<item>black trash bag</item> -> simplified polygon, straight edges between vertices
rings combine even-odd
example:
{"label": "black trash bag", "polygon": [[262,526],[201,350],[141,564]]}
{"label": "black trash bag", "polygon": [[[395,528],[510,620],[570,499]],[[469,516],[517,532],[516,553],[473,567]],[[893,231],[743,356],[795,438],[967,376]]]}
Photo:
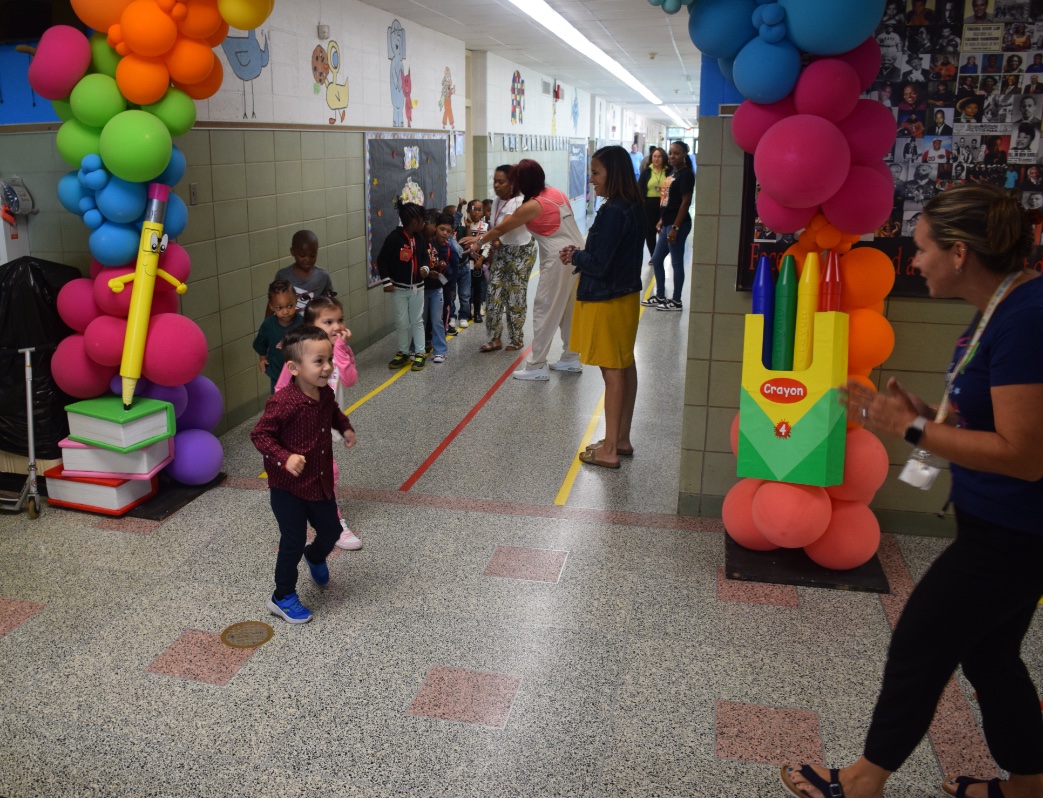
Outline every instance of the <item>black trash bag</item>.
{"label": "black trash bag", "polygon": [[82,276],[76,268],[24,255],[0,267],[0,450],[28,457],[28,426],[27,422],[24,355],[17,350],[34,346],[37,350],[32,354],[35,454],[38,459],[57,459],[62,455],[58,442],[68,435],[68,422],[64,407],[76,400],[57,388],[51,372],[51,360],[57,345],[74,331],[61,320],[57,308],[57,296],[63,285]]}

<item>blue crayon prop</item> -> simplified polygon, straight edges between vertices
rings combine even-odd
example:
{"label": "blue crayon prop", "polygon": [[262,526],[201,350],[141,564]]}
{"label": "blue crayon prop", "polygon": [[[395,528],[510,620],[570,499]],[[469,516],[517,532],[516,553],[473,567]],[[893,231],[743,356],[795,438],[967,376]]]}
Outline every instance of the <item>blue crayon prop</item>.
{"label": "blue crayon prop", "polygon": [[775,287],[774,319],[772,349],[772,370],[792,371],[793,363],[798,289],[798,281],[795,258],[791,255],[786,255],[783,259]]}
{"label": "blue crayon prop", "polygon": [[752,312],[764,316],[764,324],[762,350],[762,365],[769,370],[772,366],[772,346],[774,317],[775,287],[773,271],[767,255],[760,255],[752,287]]}

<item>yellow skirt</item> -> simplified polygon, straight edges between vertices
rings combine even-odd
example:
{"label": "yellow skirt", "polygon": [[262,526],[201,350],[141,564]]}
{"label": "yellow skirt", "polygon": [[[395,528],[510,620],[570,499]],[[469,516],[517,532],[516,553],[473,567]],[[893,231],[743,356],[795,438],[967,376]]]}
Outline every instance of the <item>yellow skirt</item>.
{"label": "yellow skirt", "polygon": [[575,301],[570,337],[570,349],[579,352],[581,362],[587,365],[617,369],[626,368],[634,364],[634,352],[640,312],[640,293],[636,292],[609,300],[593,302]]}

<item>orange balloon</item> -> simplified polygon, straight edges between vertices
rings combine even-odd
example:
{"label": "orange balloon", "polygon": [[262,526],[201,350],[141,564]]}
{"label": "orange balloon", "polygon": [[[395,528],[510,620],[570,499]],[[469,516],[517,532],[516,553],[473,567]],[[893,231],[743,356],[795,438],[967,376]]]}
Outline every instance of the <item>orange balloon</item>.
{"label": "orange balloon", "polygon": [[875,515],[864,502],[852,501],[841,501],[833,500],[830,522],[822,536],[803,548],[807,556],[820,566],[834,570],[849,570],[864,564],[870,560],[878,549],[881,535],[879,523]]}
{"label": "orange balloon", "polygon": [[882,301],[893,288],[895,276],[894,267],[889,257],[882,251],[870,246],[853,248],[840,259],[841,295],[841,305],[849,307],[871,307]]}
{"label": "orange balloon", "polygon": [[828,221],[823,213],[817,213],[812,219],[807,228],[808,231],[816,232],[828,223]]}
{"label": "orange balloon", "polygon": [[215,32],[206,38],[207,43],[212,47],[217,47],[224,41],[229,31],[229,24],[222,19],[221,25],[219,27]]}
{"label": "orange balloon", "polygon": [[816,231],[815,241],[820,249],[830,249],[838,247],[841,242],[841,231],[830,224],[826,224]]}
{"label": "orange balloon", "polygon": [[170,76],[164,64],[159,60],[147,58],[132,53],[122,58],[116,68],[116,80],[120,91],[129,102],[139,105],[153,104],[163,97],[170,85]]}
{"label": "orange balloon", "polygon": [[852,243],[843,239],[842,239],[840,244],[833,248],[837,253],[839,255],[845,254],[851,250]]}
{"label": "orange balloon", "polygon": [[868,504],[885,481],[888,473],[889,457],[883,444],[875,434],[863,429],[859,429],[847,432],[846,439],[843,476],[842,484],[825,488],[831,499],[845,501],[857,501]]}
{"label": "orange balloon", "polygon": [[793,256],[798,265],[803,263],[804,258],[806,257],[807,251],[803,248],[799,242],[793,244],[784,251],[783,256],[789,255]]}
{"label": "orange balloon", "polygon": [[892,353],[895,340],[893,329],[887,319],[878,312],[864,308],[855,308],[849,312],[849,371],[862,372],[882,364]]}
{"label": "orange balloon", "polygon": [[165,62],[173,81],[177,83],[196,84],[206,79],[212,70],[216,57],[209,45],[204,41],[183,36],[179,36],[174,45],[166,55]]}
{"label": "orange balloon", "polygon": [[213,68],[208,76],[203,80],[194,84],[187,84],[175,82],[175,86],[194,100],[200,100],[207,99],[215,94],[220,87],[223,80],[223,68],[219,59],[213,58]]}
{"label": "orange balloon", "polygon": [[123,39],[132,52],[145,57],[158,57],[164,54],[173,46],[178,34],[176,25],[172,18],[159,7],[154,0],[134,0],[124,11],[120,21]]}
{"label": "orange balloon", "polygon": [[205,40],[219,30],[223,21],[219,12],[216,0],[188,0],[186,7],[187,12],[184,18],[177,26],[182,35],[192,38]]}
{"label": "orange balloon", "polygon": [[123,11],[133,0],[71,0],[72,7],[78,18],[88,26],[100,32],[107,32],[110,27],[118,22]]}

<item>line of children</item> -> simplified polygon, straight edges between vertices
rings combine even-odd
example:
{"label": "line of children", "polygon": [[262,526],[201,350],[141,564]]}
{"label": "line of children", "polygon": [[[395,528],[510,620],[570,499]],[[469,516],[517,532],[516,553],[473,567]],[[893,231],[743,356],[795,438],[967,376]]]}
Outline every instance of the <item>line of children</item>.
{"label": "line of children", "polygon": [[286,332],[302,323],[302,319],[296,310],[296,295],[290,283],[283,279],[276,279],[268,286],[268,309],[271,314],[264,319],[252,344],[253,348],[259,355],[259,368],[271,380],[271,393],[275,393],[277,380],[283,369],[284,359],[281,347],[283,338]]}
{"label": "line of children", "polygon": [[[481,309],[485,284],[485,262],[489,255],[490,246],[486,245],[475,255],[465,249],[461,262],[462,272],[456,285],[459,304],[453,315],[457,322],[455,326],[461,329],[467,327],[472,320],[476,323],[482,323]],[[456,230],[456,238],[460,239],[470,236],[479,236],[489,230],[488,222],[484,216],[484,207],[481,200],[475,199],[468,202],[467,219]]]}
{"label": "line of children", "polygon": [[304,307],[316,296],[336,296],[329,272],[315,265],[318,256],[319,242],[315,233],[307,229],[297,231],[292,238],[290,251],[295,263],[278,270],[274,279],[288,281],[295,292],[297,300],[296,309],[297,313],[303,313]]}
{"label": "line of children", "polygon": [[[301,603],[296,591],[299,561],[304,558],[313,582],[320,586],[327,584],[330,577],[326,559],[334,547],[341,529],[334,490],[333,457],[329,430],[334,429],[341,434],[347,449],[355,445],[355,434],[348,418],[337,405],[334,392],[327,384],[334,368],[333,349],[328,333],[314,326],[303,325],[288,332],[282,343],[286,364],[293,378],[290,385],[269,397],[264,412],[251,433],[251,440],[263,457],[268,477],[271,505],[280,529],[280,540],[275,569],[275,589],[267,604],[269,611],[292,624],[306,623],[312,619],[312,612]],[[316,537],[312,545],[306,545],[308,522],[316,530]]]}
{"label": "line of children", "polygon": [[389,369],[397,370],[411,361],[411,371],[420,371],[426,366],[424,327],[424,281],[430,271],[428,247],[422,237],[425,221],[422,207],[414,203],[405,202],[397,204],[401,225],[387,234],[377,258],[377,268],[384,285],[384,291],[392,294],[399,351],[389,363]]}
{"label": "line of children", "polygon": [[432,361],[439,364],[445,362],[448,353],[446,335],[452,328],[448,325],[449,304],[452,298],[451,285],[459,270],[459,258],[450,244],[453,232],[452,216],[429,211],[423,234],[429,248],[429,259],[430,271],[425,282],[425,331],[428,343],[428,351],[433,351]]}

